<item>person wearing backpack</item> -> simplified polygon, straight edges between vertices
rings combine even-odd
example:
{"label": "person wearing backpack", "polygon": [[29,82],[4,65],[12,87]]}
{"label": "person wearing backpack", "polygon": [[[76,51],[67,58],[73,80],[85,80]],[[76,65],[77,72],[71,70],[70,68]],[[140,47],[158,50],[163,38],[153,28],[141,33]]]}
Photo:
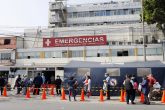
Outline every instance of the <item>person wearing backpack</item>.
{"label": "person wearing backpack", "polygon": [[18,79],[17,77],[14,88],[17,87],[17,94],[21,94],[20,93],[22,89],[22,80],[20,75],[18,75]]}
{"label": "person wearing backpack", "polygon": [[131,76],[130,75],[126,75],[126,80],[124,82],[125,87],[126,91],[126,103],[129,104],[129,100],[131,100],[131,103],[134,104],[135,104],[133,98],[133,86],[131,82]]}

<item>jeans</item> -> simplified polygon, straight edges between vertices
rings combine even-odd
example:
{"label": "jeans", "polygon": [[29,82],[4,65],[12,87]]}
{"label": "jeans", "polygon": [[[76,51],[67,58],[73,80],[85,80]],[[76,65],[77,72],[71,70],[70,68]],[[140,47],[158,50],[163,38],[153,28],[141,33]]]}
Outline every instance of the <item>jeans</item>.
{"label": "jeans", "polygon": [[69,99],[71,102],[71,94],[74,98],[75,101],[76,99],[76,90],[72,87],[70,87],[69,90]]}

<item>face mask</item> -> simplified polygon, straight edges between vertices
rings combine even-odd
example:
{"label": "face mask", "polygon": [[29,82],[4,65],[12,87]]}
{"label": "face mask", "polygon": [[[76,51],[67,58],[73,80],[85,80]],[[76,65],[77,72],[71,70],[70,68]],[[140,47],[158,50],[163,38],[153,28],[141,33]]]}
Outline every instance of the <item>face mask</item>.
{"label": "face mask", "polygon": [[104,76],[107,77],[107,75]]}

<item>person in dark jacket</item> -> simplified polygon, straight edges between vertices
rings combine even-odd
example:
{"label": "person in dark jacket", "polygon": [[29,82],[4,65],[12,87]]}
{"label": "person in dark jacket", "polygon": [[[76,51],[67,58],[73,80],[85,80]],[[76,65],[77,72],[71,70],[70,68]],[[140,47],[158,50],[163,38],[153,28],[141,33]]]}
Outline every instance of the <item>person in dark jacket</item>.
{"label": "person in dark jacket", "polygon": [[34,79],[33,81],[34,87],[33,95],[37,95],[35,94],[39,95],[40,91],[40,88],[43,83],[43,80],[39,72],[38,74]]}
{"label": "person in dark jacket", "polygon": [[135,104],[133,100],[133,96],[132,92],[133,90],[133,86],[131,82],[131,75],[126,75],[126,79],[124,83],[126,91],[126,100],[127,104],[129,104],[129,100],[131,100],[131,103],[134,104]]}
{"label": "person in dark jacket", "polygon": [[75,87],[77,84],[76,78],[75,80],[74,77],[70,77],[69,82],[68,80],[68,85],[69,97],[69,101],[71,101],[71,94],[74,98],[74,101],[76,101],[76,87]]}
{"label": "person in dark jacket", "polygon": [[144,95],[145,100],[144,103],[145,104],[149,105],[150,103],[148,95],[150,91],[149,83],[149,79],[148,81],[147,76],[145,76],[143,77],[142,86],[142,92]]}
{"label": "person in dark jacket", "polygon": [[56,87],[56,91],[57,95],[61,95],[61,87],[62,81],[60,77],[61,76],[57,76],[57,79],[55,81]]}
{"label": "person in dark jacket", "polygon": [[5,85],[5,80],[1,75],[0,77],[0,87],[1,95],[3,95],[3,89]]}
{"label": "person in dark jacket", "polygon": [[14,88],[17,87],[17,94],[21,94],[20,93],[22,89],[22,80],[20,75],[18,75],[18,79],[17,77]]}

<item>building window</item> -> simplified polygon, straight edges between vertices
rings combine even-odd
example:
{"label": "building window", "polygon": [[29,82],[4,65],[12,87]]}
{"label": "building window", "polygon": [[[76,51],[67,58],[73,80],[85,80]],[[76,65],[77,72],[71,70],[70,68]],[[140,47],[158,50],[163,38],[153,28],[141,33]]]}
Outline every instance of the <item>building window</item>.
{"label": "building window", "polygon": [[146,76],[150,74],[151,74],[151,68],[137,68],[137,76],[142,77],[146,75]]}
{"label": "building window", "polygon": [[83,51],[72,51],[72,57],[83,57]]}
{"label": "building window", "polygon": [[98,50],[97,58],[98,57],[108,57],[109,55],[109,50],[101,49],[103,50]]}
{"label": "building window", "polygon": [[24,59],[24,54],[22,53],[18,53],[18,59]]}
{"label": "building window", "polygon": [[52,52],[45,52],[45,58],[51,58],[52,56]]}
{"label": "building window", "polygon": [[11,39],[4,39],[4,45],[10,45]]}
{"label": "building window", "polygon": [[1,60],[10,60],[11,58],[11,53],[1,53]]}
{"label": "building window", "polygon": [[111,15],[111,11],[110,10],[106,10],[106,16],[110,16]]}
{"label": "building window", "polygon": [[77,76],[83,76],[84,78],[85,74],[90,75],[90,68],[78,68],[77,72]]}
{"label": "building window", "polygon": [[73,12],[73,18],[77,18],[77,12]]}
{"label": "building window", "polygon": [[106,72],[111,76],[120,76],[120,69],[118,68],[107,68]]}
{"label": "building window", "polygon": [[128,54],[128,50],[120,50],[122,51],[117,51],[117,56],[130,56]]}
{"label": "building window", "polygon": [[97,55],[97,50],[87,50],[86,53],[86,57],[97,57],[98,53]]}

